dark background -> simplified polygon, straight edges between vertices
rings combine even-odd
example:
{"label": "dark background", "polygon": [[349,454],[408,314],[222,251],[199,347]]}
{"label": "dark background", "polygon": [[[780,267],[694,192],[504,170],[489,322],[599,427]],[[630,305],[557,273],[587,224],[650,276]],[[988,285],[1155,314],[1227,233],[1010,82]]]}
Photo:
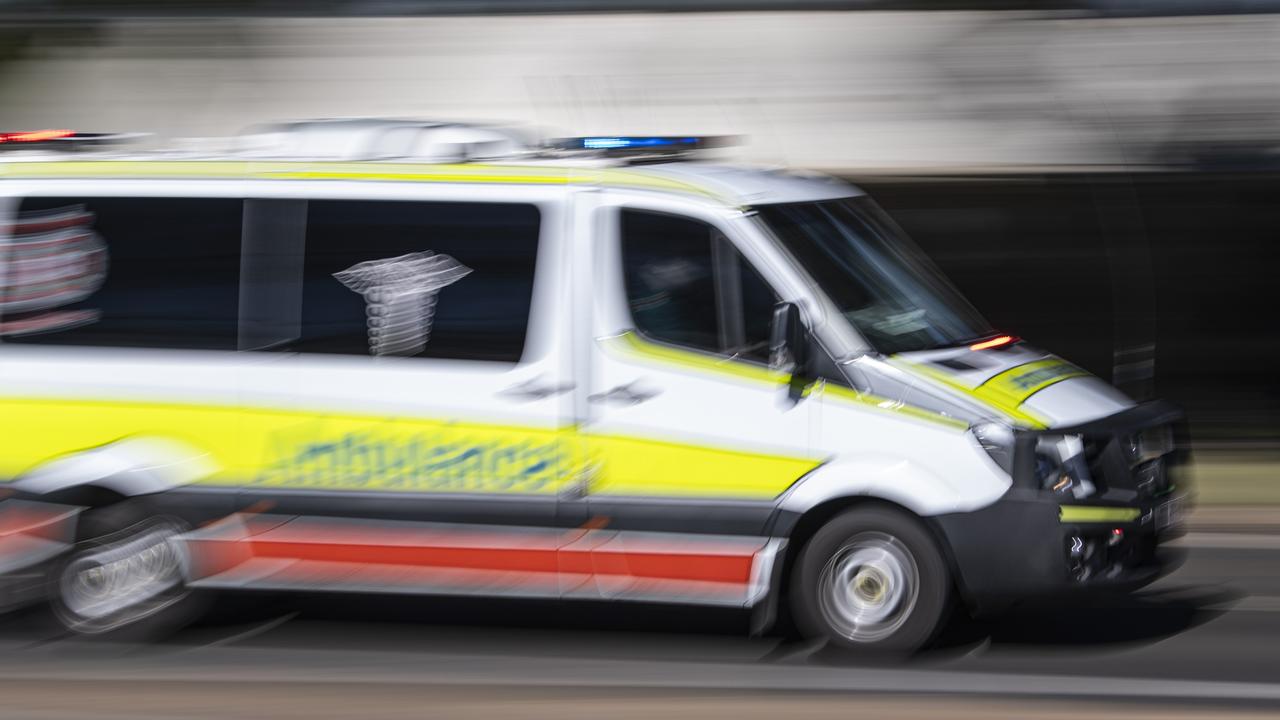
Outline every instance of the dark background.
{"label": "dark background", "polygon": [[1108,379],[1113,379],[1116,348],[1154,346],[1152,387],[1121,381],[1140,395],[1150,391],[1187,409],[1197,442],[1257,444],[1280,440],[1280,334],[1276,317],[1280,302],[1280,172],[1180,172],[975,176],[849,177],[874,196],[933,258],[995,326],[1063,356]]}

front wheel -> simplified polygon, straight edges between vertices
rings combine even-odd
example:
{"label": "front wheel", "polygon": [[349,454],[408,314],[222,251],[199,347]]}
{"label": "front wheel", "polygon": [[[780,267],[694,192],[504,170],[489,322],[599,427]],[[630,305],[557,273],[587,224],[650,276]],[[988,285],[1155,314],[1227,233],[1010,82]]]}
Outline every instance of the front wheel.
{"label": "front wheel", "polygon": [[951,605],[951,581],[946,562],[927,530],[916,519],[887,508],[858,508],[839,515],[818,530],[802,550],[791,579],[790,601],[796,624],[804,636],[825,639],[831,647],[864,652],[911,652],[928,643],[944,623]]}

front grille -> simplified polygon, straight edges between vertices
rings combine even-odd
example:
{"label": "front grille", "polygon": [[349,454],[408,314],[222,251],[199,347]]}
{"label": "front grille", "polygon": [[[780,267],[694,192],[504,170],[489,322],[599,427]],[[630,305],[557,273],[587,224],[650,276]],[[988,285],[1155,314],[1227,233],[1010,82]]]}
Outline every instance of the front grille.
{"label": "front grille", "polygon": [[1145,499],[1165,494],[1169,489],[1169,474],[1166,469],[1165,457],[1160,457],[1140,464],[1134,468],[1134,477],[1139,497]]}
{"label": "front grille", "polygon": [[1073,426],[1017,433],[1012,468],[1015,482],[1021,487],[1042,489],[1048,460],[1038,447],[1042,441],[1056,442],[1066,435],[1079,437],[1083,444],[1083,460],[1089,471],[1094,491],[1089,497],[1094,500],[1124,504],[1142,503],[1175,490],[1182,491],[1189,459],[1189,441],[1185,416],[1178,408],[1162,401],[1148,401],[1116,414]]}
{"label": "front grille", "polygon": [[[1172,443],[1158,446],[1148,442],[1144,445],[1134,441],[1139,433],[1128,431],[1086,436],[1085,442],[1085,457],[1095,486],[1100,494],[1109,494],[1116,500],[1146,500],[1166,494],[1172,489],[1171,477],[1175,466],[1182,462],[1182,455]],[[1155,435],[1171,434],[1167,427],[1160,427]],[[1139,453],[1139,447],[1146,448]]]}

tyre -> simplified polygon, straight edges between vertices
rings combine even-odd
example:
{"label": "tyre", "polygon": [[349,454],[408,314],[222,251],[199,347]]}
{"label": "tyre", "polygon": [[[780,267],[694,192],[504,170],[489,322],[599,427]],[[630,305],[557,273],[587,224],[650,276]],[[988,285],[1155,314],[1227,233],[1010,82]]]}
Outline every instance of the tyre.
{"label": "tyre", "polygon": [[179,519],[152,514],[144,501],[133,498],[103,507],[89,509],[81,513],[77,529],[77,542],[73,549],[51,567],[47,583],[50,607],[55,618],[67,630],[77,635],[148,638],[173,631],[196,616],[199,604],[185,582],[188,560],[185,545],[176,538],[189,528]]}
{"label": "tyre", "polygon": [[838,515],[820,528],[802,549],[790,580],[789,597],[793,618],[799,631],[807,637],[826,640],[828,647],[865,653],[908,653],[925,646],[945,623],[951,608],[952,582],[945,560],[927,529],[912,517],[888,508],[857,508]]}

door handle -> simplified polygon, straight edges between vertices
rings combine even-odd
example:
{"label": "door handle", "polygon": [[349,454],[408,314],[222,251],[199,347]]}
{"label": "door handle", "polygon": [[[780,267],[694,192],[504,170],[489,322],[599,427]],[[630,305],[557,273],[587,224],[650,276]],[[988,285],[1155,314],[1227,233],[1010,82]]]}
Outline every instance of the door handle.
{"label": "door handle", "polygon": [[635,405],[649,400],[661,394],[661,389],[649,389],[642,387],[637,387],[637,381],[624,384],[614,387],[606,391],[588,396],[589,401],[600,403],[608,403],[624,405]]}
{"label": "door handle", "polygon": [[540,378],[535,378],[503,389],[497,393],[500,397],[520,402],[536,401],[568,392],[574,389],[575,385],[571,382],[549,383]]}

